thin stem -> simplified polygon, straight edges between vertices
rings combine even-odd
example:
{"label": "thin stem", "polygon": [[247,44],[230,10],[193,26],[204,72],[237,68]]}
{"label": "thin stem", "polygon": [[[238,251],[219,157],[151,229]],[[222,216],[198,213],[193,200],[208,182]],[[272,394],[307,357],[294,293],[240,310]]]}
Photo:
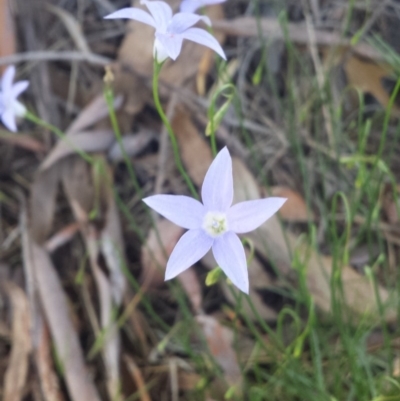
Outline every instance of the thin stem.
{"label": "thin stem", "polygon": [[51,124],[44,121],[28,110],[23,117],[28,120],[44,128],[49,130],[59,137],[60,139],[64,141],[86,161],[91,164],[95,163],[94,162],[93,158],[87,153],[83,150],[76,146],[65,133],[55,126]]}
{"label": "thin stem", "polygon": [[217,150],[216,139],[215,130],[212,130],[210,137],[211,148],[213,157],[215,158],[217,154]]}
{"label": "thin stem", "polygon": [[179,152],[179,149],[176,137],[169,121],[162,107],[159,96],[159,92],[158,88],[159,78],[160,70],[161,72],[162,63],[157,62],[156,57],[154,60],[153,87],[153,96],[156,108],[167,130],[171,143],[173,150],[175,162],[178,169],[185,181],[193,197],[200,199],[194,185],[186,171],[182,163]]}

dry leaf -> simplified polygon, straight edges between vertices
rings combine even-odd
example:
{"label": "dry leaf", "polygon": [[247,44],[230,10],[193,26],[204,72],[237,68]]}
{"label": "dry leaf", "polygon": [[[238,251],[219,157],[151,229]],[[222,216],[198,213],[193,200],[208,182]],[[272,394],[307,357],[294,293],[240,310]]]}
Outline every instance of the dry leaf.
{"label": "dry leaf", "polygon": [[[150,231],[145,244],[142,248],[142,254],[141,258],[143,268],[140,280],[145,288],[155,288],[159,286],[164,282],[165,268],[168,258],[176,244],[184,232],[183,228],[179,227],[167,220],[158,220],[155,227]],[[158,235],[161,241],[161,243],[159,242]]]}
{"label": "dry leaf", "polygon": [[58,378],[54,371],[54,365],[52,359],[52,346],[48,328],[45,321],[38,296],[37,283],[35,277],[35,266],[33,262],[31,251],[31,236],[28,226],[27,217],[26,202],[24,198],[21,199],[20,230],[22,234],[22,247],[24,272],[30,311],[31,321],[30,331],[32,336],[32,343],[34,351],[34,359],[38,374],[41,388],[45,401],[65,401],[61,393],[59,387]]}
{"label": "dry leaf", "polygon": [[[396,200],[394,196],[393,189],[392,185],[386,183],[381,190],[380,199],[382,206],[383,211],[386,216],[387,220],[390,224],[394,224],[398,223],[399,219],[398,210],[400,205],[396,204]],[[397,197],[399,196],[400,192],[400,187],[398,184],[395,189]]]}
{"label": "dry leaf", "polygon": [[[91,101],[81,112],[71,124],[66,131],[66,135],[70,135],[74,133],[81,132],[85,130],[96,123],[109,116],[108,107],[103,94],[100,94]],[[123,101],[123,96],[117,95],[114,100],[114,109],[117,110],[121,108]]]}
{"label": "dry leaf", "polygon": [[39,244],[44,242],[50,232],[53,222],[56,205],[56,197],[58,190],[61,177],[63,173],[63,164],[61,163],[55,168],[40,172],[36,176],[31,188],[30,211],[32,238]]}
{"label": "dry leaf", "polygon": [[64,401],[65,399],[61,391],[57,376],[54,370],[54,364],[52,360],[52,346],[48,328],[43,323],[43,328],[38,346],[35,352],[35,361],[40,381],[40,385],[45,401]]}
{"label": "dry leaf", "polygon": [[[390,94],[385,89],[382,84],[384,78],[390,77],[394,72],[390,66],[382,64],[377,64],[373,62],[364,60],[354,56],[345,60],[344,67],[349,85],[361,90],[362,92],[372,94],[383,107],[387,107],[390,99]],[[392,110],[398,113],[400,109],[395,103]]]}
{"label": "dry leaf", "polygon": [[40,142],[35,139],[30,135],[19,133],[16,135],[10,132],[0,130],[0,141],[11,145],[16,146],[37,153],[44,153],[46,149],[44,145]]}
{"label": "dry leaf", "polygon": [[75,223],[71,223],[59,231],[46,241],[44,246],[47,252],[52,253],[60,247],[71,241],[79,230],[79,224]]}
{"label": "dry leaf", "polygon": [[[123,147],[126,154],[130,157],[134,157],[138,155],[144,151],[144,149],[157,137],[154,133],[147,131],[142,131],[131,135],[125,135],[122,139]],[[110,160],[115,162],[123,160],[124,156],[122,153],[121,147],[119,143],[115,142],[108,152],[108,157]]]}
{"label": "dry leaf", "polygon": [[139,368],[131,357],[125,354],[123,358],[130,373],[136,384],[140,398],[141,401],[151,401],[151,399],[147,389],[146,386],[143,376]]}
{"label": "dry leaf", "polygon": [[10,2],[9,0],[0,0],[0,56],[3,57],[15,54],[16,52],[16,45],[15,28],[14,19],[11,13]]}
{"label": "dry leaf", "polygon": [[11,336],[12,344],[11,353],[4,379],[3,401],[20,401],[23,397],[23,391],[26,381],[28,369],[29,357],[31,351],[30,322],[30,317],[28,301],[24,291],[13,283],[6,281],[2,285],[11,303],[12,315],[12,327]]}
{"label": "dry leaf", "polygon": [[236,354],[232,348],[233,338],[233,333],[227,328],[221,325],[216,319],[211,316],[202,315],[198,315],[196,319],[203,331],[209,347],[211,354],[222,368],[227,381],[230,386],[234,386],[240,391],[242,381],[242,377]]}
{"label": "dry leaf", "polygon": [[183,391],[189,391],[194,390],[200,381],[201,380],[201,376],[197,373],[193,372],[186,372],[181,370],[178,372],[178,376],[179,388]]}
{"label": "dry leaf", "polygon": [[[117,305],[121,305],[127,286],[125,274],[123,273],[122,266],[126,265],[126,257],[123,244],[124,242],[121,224],[117,206],[111,188],[108,188],[108,206],[105,215],[105,225],[100,234],[100,244],[102,253],[105,259],[109,274],[109,278],[111,286],[112,295],[114,300]],[[109,179],[110,185],[113,185],[111,180]]]}
{"label": "dry leaf", "polygon": [[[287,200],[284,204],[279,211],[281,218],[287,221],[300,222],[306,222],[310,219],[314,219],[312,212],[308,212],[306,203],[302,195],[295,191],[287,187],[276,186],[271,188],[270,196],[273,196],[287,198]],[[268,191],[264,196],[269,196]]]}
{"label": "dry leaf", "polygon": [[193,181],[197,186],[201,186],[205,175],[212,161],[212,155],[210,147],[201,137],[197,129],[193,123],[187,111],[182,107],[177,107],[171,124],[177,138],[179,144],[181,157],[190,176]]}
{"label": "dry leaf", "polygon": [[40,167],[41,172],[48,169],[61,159],[73,154],[77,154],[77,149],[81,150],[88,153],[108,151],[115,140],[114,132],[110,130],[94,130],[92,131],[76,133],[67,136],[66,140],[60,140],[42,163]]}
{"label": "dry leaf", "polygon": [[204,313],[202,309],[202,293],[200,284],[197,276],[194,269],[190,268],[179,274],[177,277],[186,293],[192,305],[195,315]]}
{"label": "dry leaf", "polygon": [[47,253],[43,248],[31,241],[30,246],[31,255],[36,280],[41,301],[50,329],[59,360],[63,369],[64,376],[70,397],[74,401],[90,400],[91,401],[101,401],[87,370],[78,338],[71,319],[66,297],[54,267]]}

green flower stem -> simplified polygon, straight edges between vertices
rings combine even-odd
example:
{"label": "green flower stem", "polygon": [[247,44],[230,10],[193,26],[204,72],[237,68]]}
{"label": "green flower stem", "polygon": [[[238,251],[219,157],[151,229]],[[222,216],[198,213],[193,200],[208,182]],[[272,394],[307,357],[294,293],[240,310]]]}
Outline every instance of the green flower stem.
{"label": "green flower stem", "polygon": [[215,130],[213,130],[210,136],[210,140],[212,153],[213,157],[215,158],[217,154],[217,150],[216,139]]}
{"label": "green flower stem", "polygon": [[94,164],[94,159],[87,153],[83,150],[78,147],[74,144],[72,142],[65,133],[55,126],[51,124],[44,121],[30,111],[27,111],[24,116],[24,118],[38,125],[39,126],[49,130],[59,137],[60,139],[64,141],[86,161],[91,164]]}
{"label": "green flower stem", "polygon": [[160,101],[158,85],[160,72],[163,64],[158,62],[155,57],[154,62],[153,85],[153,96],[156,108],[168,132],[171,143],[173,150],[175,162],[178,169],[185,181],[191,193],[194,198],[199,199],[199,197],[194,185],[186,171],[182,163],[179,152],[179,149],[176,137],[169,121],[165,113],[164,112]]}
{"label": "green flower stem", "polygon": [[109,116],[114,133],[119,146],[131,180],[138,194],[142,197],[142,190],[140,186],[133,168],[128,155],[123,144],[122,135],[118,123],[114,107],[114,95],[111,87],[106,84],[104,92],[105,99],[108,107]]}

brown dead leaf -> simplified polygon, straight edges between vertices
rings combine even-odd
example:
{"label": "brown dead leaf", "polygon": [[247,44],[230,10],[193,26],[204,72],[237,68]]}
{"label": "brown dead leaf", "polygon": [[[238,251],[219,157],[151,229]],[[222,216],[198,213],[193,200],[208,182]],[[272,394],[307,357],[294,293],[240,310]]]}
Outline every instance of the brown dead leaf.
{"label": "brown dead leaf", "polygon": [[63,164],[61,163],[55,168],[40,172],[35,177],[31,188],[30,211],[31,234],[33,239],[39,244],[45,241],[52,227],[56,205],[56,197],[59,187],[59,183],[63,172]]}
{"label": "brown dead leaf", "polygon": [[178,372],[178,376],[179,388],[183,391],[190,391],[194,390],[200,381],[202,377],[198,374],[194,372],[186,372],[181,370]]}
{"label": "brown dead leaf", "polygon": [[71,320],[70,314],[66,297],[54,267],[46,251],[41,247],[32,241],[30,241],[30,251],[40,298],[50,329],[59,360],[63,369],[64,376],[70,397],[74,401],[88,400],[93,401],[100,401],[99,396],[86,367],[76,331]]}
{"label": "brown dead leaf", "polygon": [[19,133],[16,135],[10,132],[1,130],[0,133],[0,141],[11,145],[15,146],[37,153],[44,153],[46,149],[44,145],[40,142],[35,139],[30,135]]}
{"label": "brown dead leaf", "polygon": [[52,346],[48,328],[46,324],[40,304],[35,276],[35,266],[33,262],[31,251],[31,237],[28,222],[25,198],[21,197],[20,229],[22,236],[23,265],[31,319],[31,325],[30,329],[34,354],[34,361],[38,373],[40,385],[45,401],[64,401],[64,397],[61,395],[57,376],[54,371],[54,365],[52,359]]}
{"label": "brown dead leaf", "polygon": [[238,391],[240,391],[242,381],[242,377],[236,354],[232,348],[233,338],[233,332],[220,324],[216,319],[211,316],[199,315],[195,318],[200,325],[205,336],[209,348],[212,355],[222,368],[226,379],[230,386],[235,386]]}
{"label": "brown dead leaf", "polygon": [[[198,70],[196,78],[196,85],[199,95],[204,96],[206,89],[206,83],[207,75],[210,71],[214,63],[215,57],[214,52],[210,49],[207,48],[199,62]],[[214,20],[224,20],[224,11],[222,5],[216,5],[208,7],[207,15]],[[222,32],[216,32],[215,35],[216,39],[222,44],[225,40],[225,34]]]}
{"label": "brown dead leaf", "polygon": [[[353,56],[348,58],[345,62],[344,67],[349,85],[361,90],[362,92],[372,94],[383,107],[387,107],[390,99],[390,93],[387,92],[383,86],[383,79],[391,76],[394,72],[393,68],[384,64],[379,64]],[[393,106],[393,112],[400,113],[400,108],[395,104]]]}
{"label": "brown dead leaf", "polygon": [[50,253],[52,253],[60,247],[71,241],[76,234],[79,230],[79,225],[76,223],[71,223],[55,234],[50,238],[46,242],[44,246],[46,250]]}
{"label": "brown dead leaf", "polygon": [[123,358],[129,371],[137,386],[141,401],[151,401],[151,399],[146,387],[146,385],[142,374],[139,368],[131,357],[125,354]]}
{"label": "brown dead leaf", "polygon": [[[143,131],[136,133],[133,135],[126,135],[122,138],[122,142],[125,153],[130,157],[134,157],[138,155],[143,152],[150,142],[156,138],[156,135],[152,132],[147,131],[143,130]],[[123,161],[124,157],[119,143],[115,142],[108,152],[108,158],[112,161]]]}
{"label": "brown dead leaf", "polygon": [[[385,214],[387,219],[390,224],[394,224],[398,223],[399,219],[398,210],[399,204],[396,205],[396,201],[394,195],[394,191],[392,185],[387,184],[383,186],[380,195],[380,200],[384,214]],[[397,197],[399,196],[400,192],[400,187],[398,184],[395,189]]]}
{"label": "brown dead leaf", "polygon": [[3,401],[20,401],[23,397],[23,391],[26,381],[28,369],[29,357],[32,347],[30,333],[30,317],[28,301],[24,291],[13,283],[6,281],[2,285],[11,303],[12,315],[12,330],[11,335],[12,345],[10,358],[4,379],[4,386]]}
{"label": "brown dead leaf", "polygon": [[120,218],[111,187],[113,184],[111,177],[111,173],[109,170],[109,175],[110,179],[105,181],[109,183],[105,191],[106,200],[108,206],[105,215],[105,225],[100,234],[100,245],[102,253],[105,259],[109,274],[109,278],[111,286],[112,296],[115,302],[118,306],[121,305],[127,286],[126,277],[123,271],[123,266],[126,265],[126,257],[123,244],[124,242]]}
{"label": "brown dead leaf", "polygon": [[[143,269],[141,274],[140,281],[146,289],[149,288],[156,288],[164,283],[165,268],[168,258],[179,239],[185,230],[166,220],[157,220],[155,228],[151,229],[145,244],[142,248],[142,255],[141,257]],[[156,233],[158,231],[161,244]]]}
{"label": "brown dead leaf", "polygon": [[[0,56],[2,57],[12,55],[16,53],[16,42],[15,29],[14,18],[11,13],[10,0],[0,0]],[[4,66],[0,69],[3,70]]]}
{"label": "brown dead leaf", "polygon": [[210,147],[201,137],[197,129],[193,123],[188,112],[182,107],[177,107],[171,124],[178,141],[180,149],[180,154],[187,170],[194,183],[198,186],[201,186],[205,175],[212,160],[212,155]]}
{"label": "brown dead leaf", "polygon": [[[102,348],[102,353],[107,375],[107,388],[110,399],[120,400],[120,376],[119,367],[120,339],[117,326],[113,314],[114,304],[112,294],[112,287],[110,282],[98,263],[100,252],[97,241],[97,236],[89,226],[86,235],[85,233],[86,246],[89,252],[89,257],[91,266],[97,287],[100,307],[100,316],[101,326],[105,332]],[[100,333],[95,334],[100,335]]]}
{"label": "brown dead leaf", "polygon": [[[66,131],[66,134],[69,135],[87,130],[91,126],[105,118],[109,115],[108,107],[103,94],[100,94],[91,101],[81,112],[77,117],[71,124]],[[123,102],[123,95],[116,95],[114,102],[114,109],[118,111],[121,107]]]}
{"label": "brown dead leaf", "polygon": [[194,312],[196,315],[204,313],[202,307],[203,298],[202,297],[201,287],[197,276],[194,269],[188,269],[183,272],[177,277],[185,291],[192,305]]}
{"label": "brown dead leaf", "polygon": [[[271,188],[271,196],[287,198],[287,200],[279,211],[280,216],[283,220],[295,222],[306,222],[310,219],[314,219],[312,212],[308,212],[306,203],[302,195],[295,191],[287,187],[276,186]],[[264,194],[267,196],[269,194]]]}
{"label": "brown dead leaf", "polygon": [[69,134],[65,140],[60,140],[47,156],[40,166],[40,172],[48,169],[61,159],[73,154],[76,154],[78,149],[88,153],[107,151],[111,146],[115,140],[114,132],[110,130],[92,130],[94,131],[81,132],[70,135]]}
{"label": "brown dead leaf", "polygon": [[57,376],[54,370],[54,364],[52,360],[52,346],[48,328],[43,323],[40,335],[40,340],[36,350],[35,351],[35,360],[43,396],[46,401],[64,401],[65,399],[61,391]]}

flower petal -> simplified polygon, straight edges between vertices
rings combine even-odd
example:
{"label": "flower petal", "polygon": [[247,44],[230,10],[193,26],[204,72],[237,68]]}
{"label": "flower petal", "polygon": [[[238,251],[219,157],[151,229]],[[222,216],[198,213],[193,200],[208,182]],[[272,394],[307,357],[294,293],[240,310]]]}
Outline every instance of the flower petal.
{"label": "flower petal", "polygon": [[12,103],[12,107],[11,109],[15,117],[24,117],[26,113],[26,108],[22,103],[17,100],[14,100]]}
{"label": "flower petal", "polygon": [[236,233],[246,233],[257,228],[267,220],[280,209],[285,202],[287,198],[270,197],[269,198],[242,202],[234,205],[230,208],[227,214],[229,229]]}
{"label": "flower petal", "polygon": [[155,38],[153,49],[153,57],[156,58],[157,62],[160,63],[164,62],[166,59],[170,57],[167,51],[164,46],[157,37],[158,33],[156,31]]}
{"label": "flower petal", "polygon": [[3,123],[10,131],[15,132],[17,131],[16,123],[15,118],[15,116],[12,109],[8,109],[1,115],[1,119]]}
{"label": "flower petal", "polygon": [[206,16],[202,16],[191,13],[180,12],[174,15],[171,20],[166,31],[173,34],[178,34],[182,33],[197,23],[201,20],[205,22],[207,25],[211,26],[211,20]]}
{"label": "flower petal", "polygon": [[222,236],[215,239],[212,249],[215,258],[218,264],[234,285],[247,294],[249,293],[249,283],[246,258],[243,246],[240,240],[236,234],[230,231]]}
{"label": "flower petal", "polygon": [[20,81],[18,82],[17,82],[13,85],[11,90],[12,94],[13,97],[16,98],[23,92],[27,89],[29,85],[29,81]]}
{"label": "flower petal", "polygon": [[159,32],[165,33],[167,29],[168,24],[172,17],[172,9],[168,4],[163,1],[155,1],[141,0],[141,4],[145,4],[154,19],[156,26],[156,30]]}
{"label": "flower petal", "polygon": [[173,278],[194,264],[204,256],[210,249],[214,240],[210,237],[201,229],[190,230],[183,235],[178,242],[171,254],[167,264],[165,276],[165,281]]}
{"label": "flower petal", "polygon": [[11,91],[13,82],[15,75],[16,70],[14,65],[10,65],[12,66],[7,67],[1,79],[1,88],[4,93],[5,96],[9,96],[9,95]]}
{"label": "flower petal", "polygon": [[233,186],[232,165],[232,161],[228,150],[225,146],[218,154],[210,166],[206,174],[202,187],[202,198],[204,206],[206,207],[208,211],[215,211],[226,212],[231,205],[233,200]]}
{"label": "flower petal", "polygon": [[157,51],[157,58],[159,62],[163,59],[163,49],[171,59],[176,60],[180,53],[181,52],[183,39],[182,39],[181,35],[175,35],[171,37],[169,34],[164,34],[157,31],[155,35],[157,41],[162,45],[162,49],[158,52],[159,44],[156,49]]}
{"label": "flower petal", "polygon": [[142,199],[146,204],[160,214],[177,225],[187,229],[197,229],[201,227],[205,213],[204,206],[198,201],[190,197],[178,195],[155,195]]}
{"label": "flower petal", "polygon": [[106,19],[129,19],[138,21],[149,25],[157,29],[157,25],[155,21],[151,15],[145,11],[138,8],[128,7],[114,12],[104,17]]}
{"label": "flower petal", "polygon": [[209,5],[217,4],[225,1],[227,0],[183,0],[179,9],[183,12],[193,13],[194,12],[201,7],[203,7]]}
{"label": "flower petal", "polygon": [[209,33],[203,29],[197,28],[189,28],[181,34],[183,38],[190,40],[210,48],[218,54],[226,61],[226,56],[222,48],[217,40]]}

